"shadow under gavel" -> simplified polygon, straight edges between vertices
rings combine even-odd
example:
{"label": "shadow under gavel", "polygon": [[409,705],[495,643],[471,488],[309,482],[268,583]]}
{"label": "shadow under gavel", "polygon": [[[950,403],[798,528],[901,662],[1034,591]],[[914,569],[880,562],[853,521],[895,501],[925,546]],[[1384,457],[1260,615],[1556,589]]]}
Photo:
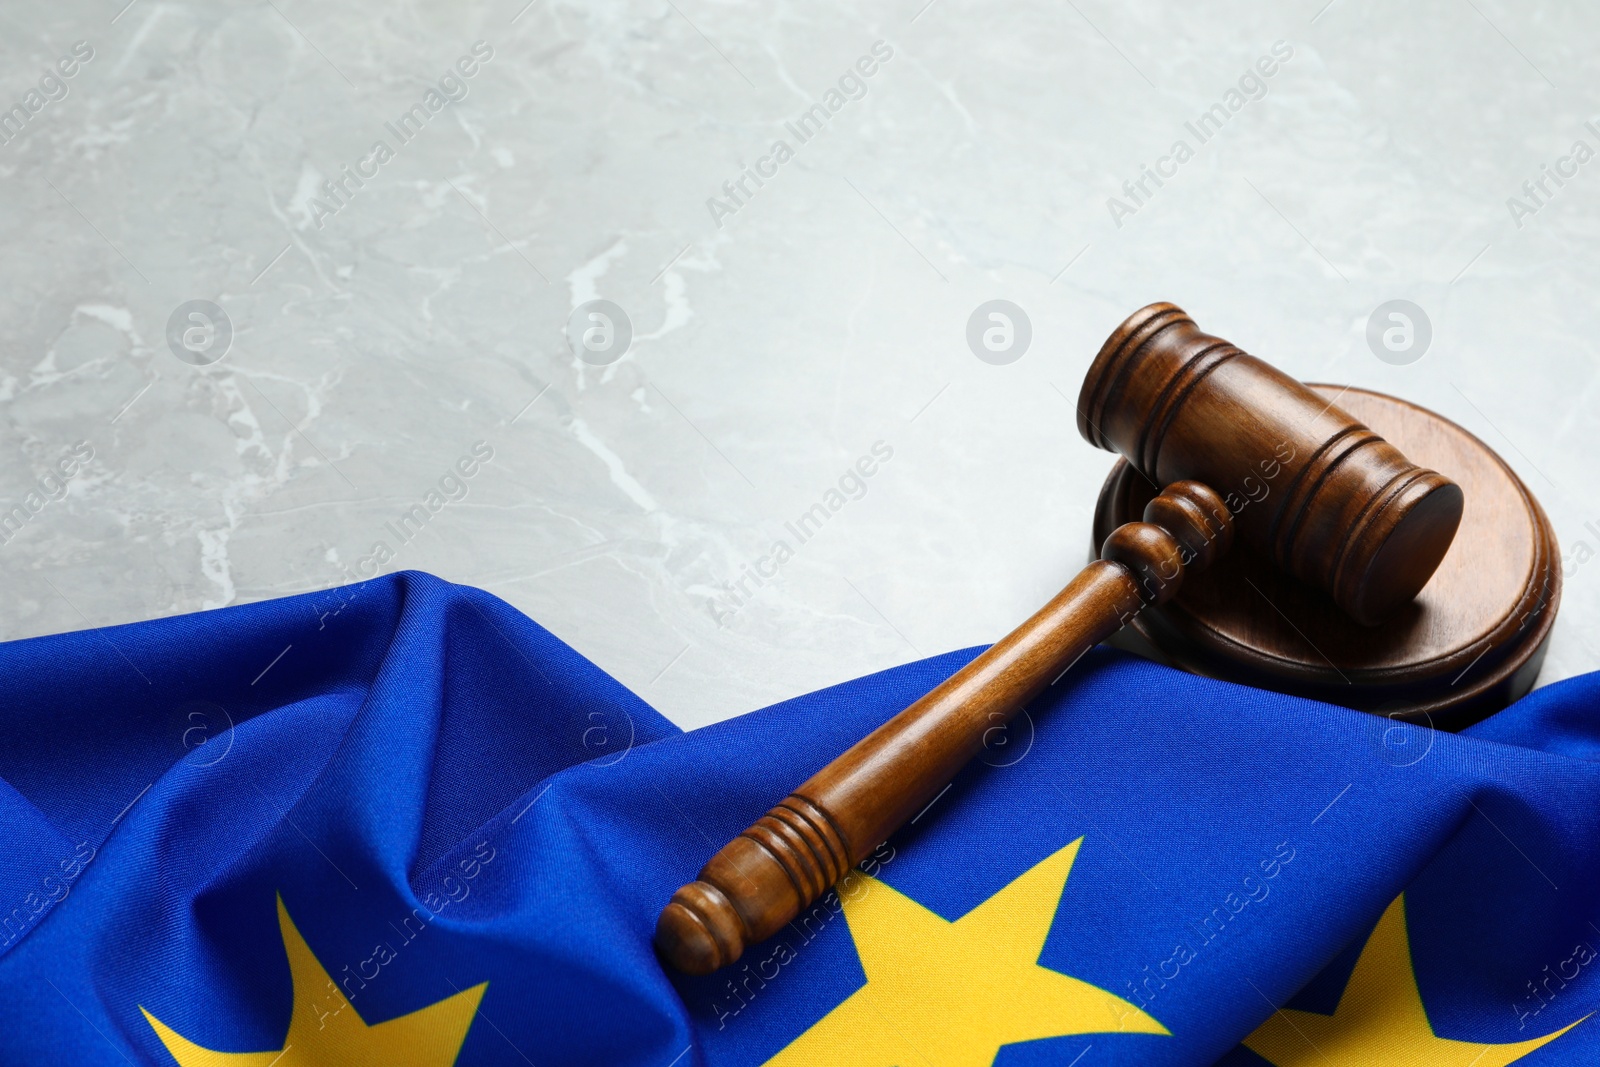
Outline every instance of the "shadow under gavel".
{"label": "shadow under gavel", "polygon": [[658,918],[655,941],[660,954],[682,973],[705,974],[736,961],[747,947],[776,933],[928,803],[983,747],[986,734],[1015,715],[1093,646],[1114,634],[1144,607],[1175,596],[1187,572],[1208,566],[1237,539],[1308,584],[1319,587],[1358,622],[1373,625],[1414,598],[1443,559],[1461,520],[1463,497],[1455,482],[1406,460],[1393,446],[1307,387],[1219,338],[1204,334],[1180,308],[1154,303],[1131,316],[1108,339],[1088,372],[1077,407],[1080,432],[1094,444],[1119,453],[1162,490],[1137,521],[1115,529],[1094,561],[1021,626],[830,763],[712,857],[695,880],[679,889]]}

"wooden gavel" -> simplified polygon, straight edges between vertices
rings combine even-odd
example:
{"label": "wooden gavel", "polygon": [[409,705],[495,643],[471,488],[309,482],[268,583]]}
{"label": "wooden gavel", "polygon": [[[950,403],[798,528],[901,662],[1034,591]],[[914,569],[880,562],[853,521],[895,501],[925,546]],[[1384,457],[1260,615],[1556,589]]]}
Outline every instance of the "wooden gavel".
{"label": "wooden gavel", "polygon": [[1011,718],[1093,646],[1113,634],[1146,605],[1164,603],[1177,593],[1186,571],[1207,567],[1238,538],[1304,582],[1322,589],[1355,620],[1371,626],[1416,597],[1453,542],[1464,500],[1455,482],[1406,460],[1397,449],[1309,388],[1219,338],[1204,334],[1180,308],[1160,302],[1136,312],[1111,334],[1089,369],[1078,403],[1078,429],[1092,444],[1121,454],[1153,484],[1165,486],[1136,521],[1113,530],[1095,560],[1021,626],[834,760],[716,854],[693,881],[678,890],[659,916],[655,941],[660,954],[682,973],[707,974],[738,959],[746,947],[776,933],[931,800],[984,746],[985,733]]}

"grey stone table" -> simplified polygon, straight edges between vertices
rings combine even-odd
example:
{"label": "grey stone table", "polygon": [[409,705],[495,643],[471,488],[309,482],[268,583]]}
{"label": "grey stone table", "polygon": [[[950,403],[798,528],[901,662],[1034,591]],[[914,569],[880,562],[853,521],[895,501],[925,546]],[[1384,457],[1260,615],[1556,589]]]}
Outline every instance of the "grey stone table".
{"label": "grey stone table", "polygon": [[1100,340],[1126,313],[1156,298],[1181,303],[1207,328],[1307,379],[1348,382],[1404,395],[1456,419],[1502,453],[1548,507],[1567,557],[1567,591],[1542,681],[1600,667],[1600,516],[1593,507],[1600,213],[1600,112],[1593,108],[1600,13],[1577,6],[1473,0],[1189,4],[940,0],[794,6],[680,0],[361,3],[20,0],[0,8],[0,219],[6,252],[0,298],[1,637],[14,638],[245,603],[410,567],[486,588],[518,606],[688,728],[910,659],[995,639],[1040,604],[1084,562],[1094,495],[1112,460],[1077,437],[1072,399]]}

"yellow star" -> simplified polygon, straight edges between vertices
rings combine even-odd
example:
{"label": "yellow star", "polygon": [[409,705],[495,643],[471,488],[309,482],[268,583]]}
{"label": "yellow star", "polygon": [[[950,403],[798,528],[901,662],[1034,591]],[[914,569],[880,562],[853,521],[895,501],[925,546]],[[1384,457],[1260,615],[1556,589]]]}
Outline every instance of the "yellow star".
{"label": "yellow star", "polygon": [[483,983],[404,1016],[369,1026],[344,998],[292,922],[280,897],[277,906],[280,928],[291,971],[294,1005],[283,1048],[255,1053],[214,1052],[184,1038],[141,1006],[140,1010],[180,1067],[450,1067],[455,1061],[488,983]]}
{"label": "yellow star", "polygon": [[845,915],[868,982],[769,1062],[780,1067],[804,1065],[883,1067],[912,1063],[936,1063],[943,1067],[988,1067],[1004,1044],[1061,1036],[1110,1032],[1166,1034],[1164,1026],[1131,1004],[1095,986],[1037,964],[1080,845],[1081,837],[1033,867],[959,920],[949,922],[879,881],[865,877],[865,890],[844,898]]}
{"label": "yellow star", "polygon": [[1244,1041],[1245,1046],[1280,1067],[1505,1067],[1574,1028],[1581,1020],[1547,1035],[1522,1042],[1492,1045],[1437,1037],[1427,1017],[1413,968],[1402,895],[1389,905],[1363,949],[1333,1016],[1290,1009],[1280,1010]]}

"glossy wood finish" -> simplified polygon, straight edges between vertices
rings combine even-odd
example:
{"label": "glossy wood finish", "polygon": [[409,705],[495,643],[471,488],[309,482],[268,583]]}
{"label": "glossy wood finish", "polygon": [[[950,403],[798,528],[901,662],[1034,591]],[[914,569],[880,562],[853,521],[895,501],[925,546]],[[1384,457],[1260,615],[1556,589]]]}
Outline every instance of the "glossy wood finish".
{"label": "glossy wood finish", "polygon": [[1006,722],[1089,648],[1176,595],[1187,574],[1223,557],[1235,529],[1264,558],[1327,592],[1354,617],[1370,625],[1400,610],[1426,583],[1448,549],[1462,514],[1461,488],[1435,471],[1418,466],[1334,403],[1218,338],[1203,334],[1180,308],[1158,303],[1135,313],[1112,334],[1091,367],[1079,402],[1080,429],[1094,444],[1121,451],[1152,486],[1167,486],[1143,508],[1145,522],[1124,524],[1109,532],[1095,561],[1027,622],[942,684],[840,756],[714,856],[695,881],[677,891],[657,920],[656,943],[661,955],[680,971],[702,975],[737,960],[747,946],[771,936],[932,799],[983,746],[985,734]]}
{"label": "glossy wood finish", "polygon": [[[1416,461],[1441,472],[1463,487],[1466,508],[1454,544],[1416,600],[1375,629],[1354,624],[1324,595],[1276,569],[1267,559],[1240,551],[1186,583],[1176,600],[1141,615],[1112,642],[1199,673],[1451,729],[1466,726],[1523,695],[1533,685],[1559,605],[1561,584],[1559,552],[1550,524],[1528,489],[1489,447],[1452,422],[1400,399],[1349,387],[1313,386],[1325,400],[1334,401]],[[1105,484],[1095,516],[1095,544],[1126,519],[1140,515],[1154,491],[1139,473],[1120,461]]]}
{"label": "glossy wood finish", "polygon": [[1221,492],[1236,516],[1241,541],[1303,581],[1326,591],[1353,618],[1372,626],[1403,608],[1428,581],[1454,537],[1463,506],[1461,488],[1437,472],[1416,465],[1343,409],[1228,342],[1202,332],[1188,315],[1172,304],[1157,303],[1135,312],[1108,338],[1087,374],[1078,403],[1079,430],[1091,443],[1120,453],[1156,487],[1183,479],[1200,480]]}
{"label": "glossy wood finish", "polygon": [[1107,537],[1100,560],[1092,563],[1031,618],[961,670],[841,755],[714,856],[693,882],[677,891],[658,919],[655,942],[662,956],[681,972],[703,975],[737,960],[747,946],[773,935],[929,802],[984,745],[986,735],[1009,720],[1089,649],[1133,619],[1145,605],[1169,601],[1189,573],[1225,554],[1232,537],[1232,521],[1219,495],[1199,483],[1179,482],[1148,504],[1145,522],[1127,523]]}

